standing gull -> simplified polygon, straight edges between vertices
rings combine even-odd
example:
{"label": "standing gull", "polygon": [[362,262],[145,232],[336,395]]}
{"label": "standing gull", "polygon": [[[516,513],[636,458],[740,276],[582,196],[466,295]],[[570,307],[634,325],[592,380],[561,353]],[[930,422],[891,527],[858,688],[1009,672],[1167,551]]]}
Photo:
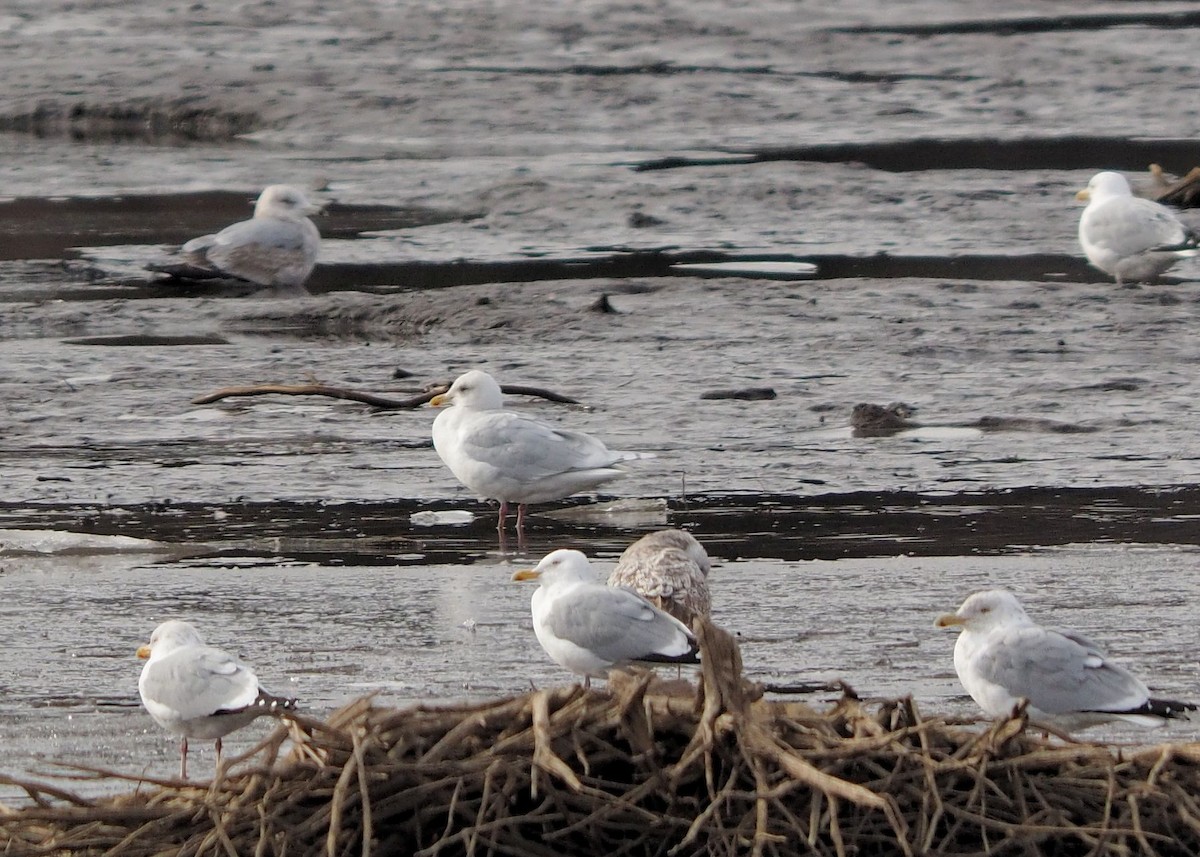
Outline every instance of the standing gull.
{"label": "standing gull", "polygon": [[534,569],[518,571],[513,576],[514,580],[538,579],[541,583],[530,599],[535,635],[545,651],[558,664],[585,677],[585,687],[590,687],[591,676],[602,677],[609,668],[635,662],[696,663],[696,639],[683,623],[627,589],[606,586],[597,580],[585,555],[578,551],[560,549],[549,553]]}
{"label": "standing gull", "polygon": [[139,690],[144,707],[158,725],[182,737],[180,779],[187,779],[188,738],[215,739],[217,767],[219,771],[223,737],[263,715],[278,716],[296,707],[296,700],[271,695],[262,688],[252,670],[224,651],[207,645],[193,626],[186,622],[171,620],[158,625],[147,644],[137,650],[138,657],[148,659],[140,675]]}
{"label": "standing gull", "polygon": [[631,545],[623,552],[608,579],[608,585],[630,589],[690,627],[699,616],[707,617],[711,611],[711,599],[706,578],[711,568],[710,560],[705,550],[689,532],[676,529],[667,529],[647,534]]}
{"label": "standing gull", "polygon": [[956,612],[937,618],[937,627],[961,626],[954,653],[955,668],[964,687],[990,718],[1010,716],[1019,700],[1027,700],[1029,720],[1070,731],[1119,720],[1150,728],[1198,709],[1194,704],[1150,698],[1148,688],[1127,670],[1111,661],[1095,643],[1076,633],[1046,629],[1033,622],[1013,593],[998,589],[978,592],[968,597]]}
{"label": "standing gull", "polygon": [[516,531],[523,532],[526,504],[557,500],[598,486],[627,474],[617,463],[651,456],[644,453],[609,450],[601,441],[589,435],[552,426],[516,412],[504,410],[501,388],[492,376],[480,370],[471,370],[457,378],[447,392],[432,398],[432,406],[452,405],[436,417],[432,429],[433,444],[439,456],[459,481],[480,497],[500,502],[498,529],[503,533],[509,502],[518,504]]}
{"label": "standing gull", "polygon": [[182,263],[150,265],[151,269],[185,279],[236,278],[262,286],[301,292],[316,263],[320,242],[319,231],[306,215],[318,210],[299,188],[287,185],[270,185],[258,197],[252,219],[230,225],[219,232],[189,240],[181,249]]}
{"label": "standing gull", "polygon": [[1134,197],[1126,178],[1117,172],[1101,172],[1092,177],[1086,189],[1077,192],[1077,199],[1088,202],[1081,216],[1078,229],[1079,241],[1088,260],[1095,267],[1115,277],[1119,285],[1125,281],[1151,282],[1182,258],[1198,255],[1200,236],[1180,221],[1169,208],[1151,200]]}

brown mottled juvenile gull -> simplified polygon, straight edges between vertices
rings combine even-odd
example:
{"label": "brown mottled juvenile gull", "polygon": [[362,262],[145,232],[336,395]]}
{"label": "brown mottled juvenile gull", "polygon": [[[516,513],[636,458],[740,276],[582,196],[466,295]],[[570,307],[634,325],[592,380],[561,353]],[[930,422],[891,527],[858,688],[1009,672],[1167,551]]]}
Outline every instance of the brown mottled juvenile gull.
{"label": "brown mottled juvenile gull", "polygon": [[1199,254],[1200,235],[1180,221],[1171,209],[1151,200],[1134,197],[1127,180],[1119,173],[1107,171],[1094,175],[1085,190],[1078,191],[1077,198],[1088,203],[1081,216],[1078,229],[1079,242],[1089,262],[1097,268],[1115,277],[1118,284],[1125,282],[1151,282],[1181,259]]}
{"label": "brown mottled juvenile gull", "polygon": [[707,580],[712,565],[706,551],[690,533],[676,528],[648,533],[628,547],[622,554],[608,579],[608,584],[632,590],[691,627],[696,618],[710,615],[711,601]]}
{"label": "brown mottled juvenile gull", "polygon": [[626,475],[618,463],[652,456],[645,453],[610,450],[599,440],[584,433],[558,428],[516,412],[505,410],[501,388],[492,376],[480,370],[471,370],[458,377],[446,393],[433,397],[431,406],[452,405],[436,417],[431,431],[436,452],[458,480],[481,498],[500,501],[498,529],[503,531],[509,503],[518,503],[517,530],[522,532],[527,504],[558,500]]}
{"label": "brown mottled juvenile gull", "polygon": [[320,233],[306,215],[317,210],[300,189],[289,185],[270,185],[258,197],[252,219],[233,224],[216,233],[192,239],[181,247],[182,263],[150,265],[151,269],[185,279],[204,279],[222,277],[241,279],[261,286],[300,291],[315,266],[320,244]]}
{"label": "brown mottled juvenile gull", "polygon": [[559,549],[545,556],[534,569],[517,571],[512,578],[516,580],[538,579],[541,583],[530,600],[535,633],[539,642],[553,661],[585,678],[585,687],[590,687],[590,677],[604,675],[610,668],[636,662],[696,663],[697,645],[691,631],[680,621],[629,590],[605,585],[597,580],[586,556],[579,551]]}
{"label": "brown mottled juvenile gull", "polygon": [[1028,616],[1017,598],[1005,589],[980,591],[968,597],[956,612],[938,617],[937,627],[962,627],[954,651],[955,669],[965,689],[990,718],[1008,717],[1018,702],[1026,700],[1030,721],[1072,731],[1116,720],[1147,727],[1160,726],[1167,720],[1198,710],[1195,704],[1151,698],[1147,687],[1126,669],[1111,661],[1097,645],[1082,635],[1040,627]]}
{"label": "brown mottled juvenile gull", "polygon": [[138,657],[148,659],[139,677],[139,692],[145,708],[158,725],[181,737],[180,778],[187,779],[188,738],[215,739],[217,767],[219,771],[223,736],[243,727],[259,716],[268,715],[278,716],[295,708],[296,700],[271,695],[261,687],[254,672],[231,655],[220,649],[206,645],[197,630],[190,623],[170,619],[155,628],[148,645],[138,648]]}

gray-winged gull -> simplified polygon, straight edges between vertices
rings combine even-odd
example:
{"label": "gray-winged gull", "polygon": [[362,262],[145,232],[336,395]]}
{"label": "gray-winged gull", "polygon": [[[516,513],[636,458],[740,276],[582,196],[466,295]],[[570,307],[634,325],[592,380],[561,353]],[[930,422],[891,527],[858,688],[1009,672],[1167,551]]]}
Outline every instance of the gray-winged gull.
{"label": "gray-winged gull", "polygon": [[461,374],[446,392],[431,399],[432,406],[451,405],[435,418],[431,432],[436,452],[457,479],[480,498],[500,501],[498,529],[503,532],[509,502],[518,504],[517,531],[522,532],[527,504],[558,500],[626,475],[618,463],[652,456],[645,453],[610,450],[599,440],[584,433],[558,428],[516,412],[505,410],[501,388],[492,376],[478,369]]}
{"label": "gray-winged gull", "polygon": [[696,663],[696,641],[689,629],[678,620],[629,590],[605,585],[597,580],[585,555],[578,551],[559,549],[545,556],[534,569],[518,571],[513,576],[514,580],[538,579],[541,583],[530,600],[536,638],[553,661],[585,678],[585,687],[590,687],[590,677],[603,675],[612,667],[637,662]]}
{"label": "gray-winged gull", "polygon": [[1147,687],[1126,669],[1112,662],[1096,644],[1079,634],[1042,628],[1030,619],[1018,599],[1010,592],[998,589],[978,592],[967,598],[956,612],[938,617],[937,627],[962,627],[954,651],[955,668],[965,689],[990,718],[1009,716],[1018,702],[1028,700],[1027,711],[1031,721],[1071,731],[1118,719],[1145,727],[1158,726],[1197,708],[1194,704],[1151,698]]}
{"label": "gray-winged gull", "polygon": [[154,721],[169,732],[181,736],[180,777],[187,779],[188,738],[215,740],[217,766],[219,770],[223,736],[243,727],[259,716],[280,715],[297,707],[295,700],[272,695],[261,687],[254,672],[233,656],[220,649],[206,645],[197,630],[187,622],[171,619],[159,625],[153,632],[149,642],[137,650],[138,657],[148,659],[142,670],[138,685],[143,704]]}
{"label": "gray-winged gull", "polygon": [[314,268],[320,247],[320,233],[306,215],[318,210],[300,189],[287,185],[272,185],[264,189],[256,202],[252,219],[233,224],[216,233],[192,239],[181,247],[182,263],[149,265],[151,269],[185,279],[236,278],[262,286],[300,292]]}
{"label": "gray-winged gull", "polygon": [[1078,232],[1079,241],[1088,260],[1095,267],[1115,277],[1118,282],[1151,282],[1182,258],[1198,255],[1200,236],[1179,220],[1171,209],[1151,200],[1134,197],[1125,176],[1107,170],[1092,177],[1086,189],[1079,191],[1076,198],[1088,202],[1080,218]]}

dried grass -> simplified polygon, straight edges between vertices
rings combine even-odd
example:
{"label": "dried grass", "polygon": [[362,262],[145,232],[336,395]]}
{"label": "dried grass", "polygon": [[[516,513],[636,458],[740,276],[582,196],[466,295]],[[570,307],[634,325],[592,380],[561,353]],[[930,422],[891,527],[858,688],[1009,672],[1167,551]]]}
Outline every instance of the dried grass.
{"label": "dried grass", "polygon": [[213,855],[528,855],[948,855],[1179,855],[1200,853],[1200,749],[1193,745],[1162,746],[1125,757],[1095,745],[1052,743],[1027,732],[1020,716],[977,733],[922,718],[909,699],[869,710],[849,693],[830,711],[819,713],[798,702],[769,701],[743,679],[736,644],[720,630],[707,625],[699,630],[705,659],[699,689],[685,697],[650,693],[650,675],[616,675],[608,692],[556,689],[480,705],[393,711],[360,699],[323,722],[303,718],[274,734],[240,761],[256,763],[254,769],[220,778],[207,788],[164,781],[115,798],[87,800],[45,784],[11,781],[27,789],[31,805],[0,813],[8,854]]}

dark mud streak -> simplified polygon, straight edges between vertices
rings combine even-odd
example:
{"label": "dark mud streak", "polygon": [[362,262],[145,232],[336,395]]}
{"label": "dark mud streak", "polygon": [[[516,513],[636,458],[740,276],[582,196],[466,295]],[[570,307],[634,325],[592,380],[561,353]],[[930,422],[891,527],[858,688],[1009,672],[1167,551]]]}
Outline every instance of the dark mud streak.
{"label": "dark mud streak", "polygon": [[[669,524],[691,530],[714,556],[724,559],[774,558],[787,560],[1020,553],[1036,547],[1098,542],[1200,545],[1200,486],[1175,487],[1029,488],[948,495],[905,492],[869,492],[821,495],[704,495],[670,501]],[[412,563],[479,561],[495,543],[494,509],[488,505],[399,498],[390,502],[350,503],[285,502],[208,504],[178,503],[127,506],[0,504],[0,527],[72,530],[158,540],[216,556],[272,556],[330,565],[395,565],[397,552],[412,556]],[[529,521],[530,539],[622,548],[636,532],[575,524],[534,514]],[[408,524],[412,512],[469,508],[478,515],[470,526],[423,528]]]}
{"label": "dark mud streak", "polygon": [[788,262],[816,264],[817,272],[804,279],[879,278],[948,278],[982,280],[1103,283],[1111,279],[1088,266],[1082,258],[1051,254],[1032,254],[1017,256],[959,256],[951,257],[878,255],[866,257],[841,255],[741,254],[712,251],[667,252],[651,251],[622,253],[598,258],[523,260],[492,262],[457,261],[448,263],[421,262],[319,265],[307,286],[314,293],[348,290],[380,291],[435,289],[472,284],[614,278],[701,277],[739,277],[735,271],[723,274],[672,268],[679,264],[758,262]]}
{"label": "dark mud streak", "polygon": [[61,340],[66,345],[121,347],[162,347],[208,345],[230,345],[229,340],[215,335],[195,335],[167,336],[147,334],[103,336]]}
{"label": "dark mud streak", "polygon": [[995,255],[937,257],[933,256],[895,256],[879,254],[867,257],[836,255],[811,255],[801,259],[817,265],[816,279],[871,278],[887,279],[904,278],[946,278],[972,280],[1001,281],[1105,283],[1111,279],[1089,266],[1083,258],[1055,254]]}
{"label": "dark mud streak", "polygon": [[742,151],[732,150],[728,156],[694,158],[674,156],[642,162],[632,166],[638,172],[689,167],[733,166],[775,161],[792,161],[826,163],[859,163],[887,172],[970,169],[1008,170],[1060,170],[1115,169],[1139,172],[1156,162],[1169,172],[1185,173],[1200,162],[1200,147],[1194,139],[1144,139],[1117,137],[1071,136],[1006,140],[990,138],[939,139],[933,138],[860,143],[839,143]]}
{"label": "dark mud streak", "polygon": [[[247,192],[216,191],[161,195],[127,195],[122,197],[19,198],[0,202],[0,246],[0,260],[63,258],[69,248],[131,244],[177,244],[251,217],[258,190]],[[329,204],[314,220],[324,238],[360,238],[362,233],[404,229],[479,218],[480,213],[419,207],[359,206],[334,203]]]}
{"label": "dark mud streak", "polygon": [[385,290],[416,290],[491,283],[602,278],[659,277],[672,275],[671,266],[681,261],[714,261],[723,254],[702,252],[673,254],[652,251],[624,253],[586,258],[536,259],[486,262],[466,260],[448,262],[344,263],[319,265],[306,286],[313,293],[351,289],[369,289],[373,287],[393,287]]}
{"label": "dark mud streak", "polygon": [[261,117],[254,112],[229,110],[211,105],[193,104],[189,98],[173,102],[135,101],[108,104],[70,103],[46,100],[27,112],[0,116],[0,131],[24,133],[40,138],[61,137],[90,142],[138,142],[159,145],[185,145],[216,142],[230,144],[239,136],[260,129],[263,125]]}
{"label": "dark mud streak", "polygon": [[[770,262],[804,263],[817,266],[815,273],[806,273],[803,280],[933,278],[960,280],[1068,283],[1108,283],[1112,280],[1077,257],[1051,254],[1000,256],[853,256],[837,254],[742,254],[713,251],[637,251],[582,258],[434,262],[416,261],[381,263],[320,263],[306,285],[312,295],[347,291],[386,294],[484,284],[574,280],[684,277],[692,279],[743,278],[736,270],[721,272],[691,270],[674,266],[685,264]],[[113,280],[98,268],[89,267],[71,272],[75,279],[92,283],[68,286],[58,284],[6,293],[0,290],[0,303],[45,299],[79,302],[115,299],[168,299],[213,296],[240,297],[254,291],[241,282],[217,279],[201,283],[166,278]],[[756,279],[798,280],[794,275],[753,272],[746,275]],[[1164,283],[1180,282],[1171,278],[1161,278]]]}
{"label": "dark mud streak", "polygon": [[612,65],[524,66],[444,66],[433,70],[442,73],[466,73],[529,76],[593,76],[597,77],[616,76],[663,76],[705,74],[717,74],[834,80],[849,83],[875,84],[908,81],[934,81],[969,82],[983,79],[975,75],[848,71],[834,70],[808,71],[782,70],[772,66],[723,66],[683,65],[670,62],[657,62],[630,66]]}
{"label": "dark mud streak", "polygon": [[650,75],[667,76],[700,73],[720,73],[742,75],[775,75],[780,73],[770,65],[752,66],[714,66],[684,65],[665,61],[628,65],[606,64],[577,64],[557,66],[502,66],[480,65],[453,65],[437,67],[432,70],[439,73],[474,73],[546,76],[573,75],[602,77],[611,76]]}
{"label": "dark mud streak", "polygon": [[888,34],[925,36],[975,34],[988,34],[1005,35],[1065,31],[1085,31],[1136,26],[1171,29],[1200,27],[1200,11],[1189,12],[1167,12],[1107,13],[1017,18],[998,18],[977,20],[877,25],[867,24],[827,28],[827,32],[851,34]]}
{"label": "dark mud streak", "polygon": [[1200,531],[1192,518],[1200,509],[1200,489],[1190,485],[1177,491],[1118,487],[1095,489],[1034,488],[936,497],[905,492],[832,495],[808,500],[784,496],[773,509],[768,498],[754,498],[756,504],[747,509],[733,504],[720,510],[718,497],[701,498],[701,506],[673,511],[670,524],[690,529],[714,556],[729,558],[828,559],[906,555],[931,556],[1022,553],[1037,547],[1102,542],[1125,543],[1200,544]]}

